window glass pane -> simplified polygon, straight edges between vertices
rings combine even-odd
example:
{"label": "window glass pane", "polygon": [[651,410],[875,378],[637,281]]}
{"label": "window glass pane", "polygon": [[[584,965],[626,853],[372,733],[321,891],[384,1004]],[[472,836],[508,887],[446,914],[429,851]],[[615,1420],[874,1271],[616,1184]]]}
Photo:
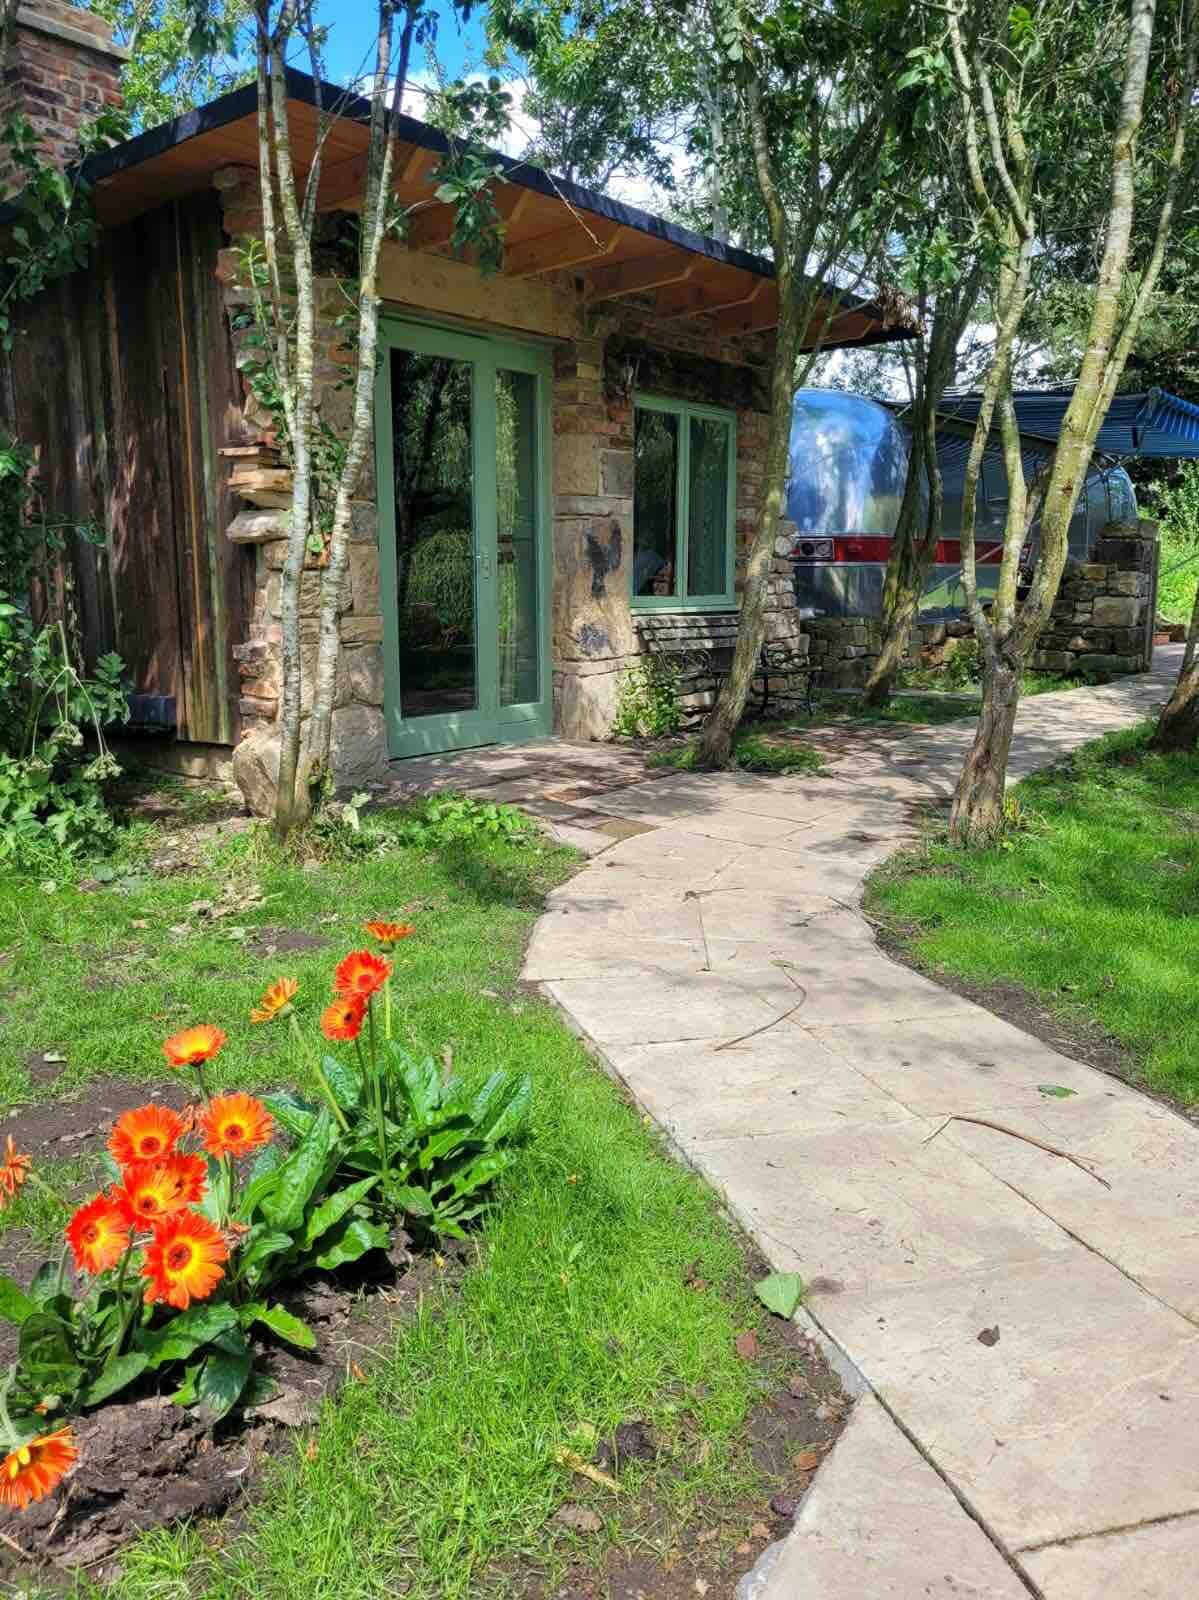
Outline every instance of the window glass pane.
{"label": "window glass pane", "polygon": [[396,349],[391,354],[401,715],[405,718],[466,712],[477,706],[472,383],[472,367],[465,362]]}
{"label": "window glass pane", "polygon": [[730,427],[728,421],[693,417],[690,421],[688,568],[687,593],[693,596],[720,596],[726,593],[729,547],[728,504],[728,478]]}
{"label": "window glass pane", "polygon": [[639,408],[635,413],[635,449],[633,591],[636,596],[672,596],[677,594],[677,465],[679,442],[679,418],[674,414]]}
{"label": "window glass pane", "polygon": [[499,695],[500,705],[522,704],[538,700],[536,497],[536,378],[530,373],[501,370],[496,373],[496,474],[499,589],[498,593]]}

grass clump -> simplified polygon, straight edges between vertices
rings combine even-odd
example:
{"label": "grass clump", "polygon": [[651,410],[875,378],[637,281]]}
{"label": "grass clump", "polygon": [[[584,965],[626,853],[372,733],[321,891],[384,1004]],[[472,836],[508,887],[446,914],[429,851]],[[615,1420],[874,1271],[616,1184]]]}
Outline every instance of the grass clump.
{"label": "grass clump", "polygon": [[[808,774],[819,772],[824,764],[823,757],[816,751],[796,740],[788,723],[777,731],[764,732],[753,729],[741,730],[734,740],[730,762],[731,767],[748,772],[777,775]],[[702,771],[699,740],[693,739],[653,753],[648,758],[648,765],[656,767],[668,767],[683,771]]]}
{"label": "grass clump", "polygon": [[1110,736],[1084,748],[1067,764],[1023,781],[1018,792],[1020,825],[990,849],[964,852],[939,843],[884,870],[871,885],[872,907],[901,930],[922,964],[980,982],[1016,982],[1051,1003],[1061,1014],[1095,1021],[1130,1051],[1147,1084],[1188,1106],[1199,1102],[1199,995],[1193,952],[1199,948],[1199,755],[1161,757],[1148,751],[1148,726]]}

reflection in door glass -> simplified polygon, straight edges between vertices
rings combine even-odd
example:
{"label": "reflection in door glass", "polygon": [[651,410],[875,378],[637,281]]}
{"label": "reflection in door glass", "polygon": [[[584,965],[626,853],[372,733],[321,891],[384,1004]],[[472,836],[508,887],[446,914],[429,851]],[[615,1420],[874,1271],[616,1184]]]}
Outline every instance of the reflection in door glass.
{"label": "reflection in door glass", "polygon": [[478,704],[473,465],[472,366],[466,362],[393,349],[391,375],[401,716],[408,718],[466,712]]}
{"label": "reflection in door glass", "polygon": [[499,699],[502,706],[538,701],[538,588],[536,526],[536,378],[530,373],[500,370],[496,372],[497,506],[499,593]]}

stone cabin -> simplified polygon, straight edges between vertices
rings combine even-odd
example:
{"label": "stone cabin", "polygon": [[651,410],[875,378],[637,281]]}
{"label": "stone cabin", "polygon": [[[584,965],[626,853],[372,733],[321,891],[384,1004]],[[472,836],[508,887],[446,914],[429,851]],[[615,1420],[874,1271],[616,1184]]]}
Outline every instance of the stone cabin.
{"label": "stone cabin", "polygon": [[[709,645],[714,666],[729,647],[738,600],[738,568],[758,515],[776,287],[770,262],[507,159],[494,196],[506,229],[502,269],[489,275],[453,252],[451,212],[433,194],[445,138],[429,125],[399,118],[395,189],[410,218],[405,239],[385,246],[383,352],[377,387],[375,460],[360,485],[341,623],[343,663],[334,718],[336,777],[347,786],[372,781],[397,757],[546,735],[595,740],[610,735],[623,675],[649,651]],[[137,726],[158,736],[154,757],[190,772],[268,770],[279,700],[279,592],[291,483],[270,411],[256,399],[245,251],[262,226],[256,155],[256,91],[251,85],[90,159],[86,166],[102,231],[89,267],[22,308],[6,393],[7,423],[38,449],[46,516],[100,526],[103,542],[73,541],[38,600],[69,616],[87,658],[115,648],[128,665]],[[25,109],[61,158],[93,110],[118,98],[119,53],[99,17],[53,0],[22,5],[6,107]],[[320,188],[319,418],[336,434],[349,416],[336,318],[343,306],[336,273],[352,265],[347,224],[363,193],[368,106],[343,97],[326,141]],[[907,336],[879,306],[829,290],[832,345],[862,345]],[[302,171],[316,144],[318,85],[289,72],[290,136]],[[769,632],[803,650],[789,560],[778,557]],[[314,656],[320,558],[315,556],[302,593],[306,664]],[[692,706],[711,700],[711,680],[690,685]]]}

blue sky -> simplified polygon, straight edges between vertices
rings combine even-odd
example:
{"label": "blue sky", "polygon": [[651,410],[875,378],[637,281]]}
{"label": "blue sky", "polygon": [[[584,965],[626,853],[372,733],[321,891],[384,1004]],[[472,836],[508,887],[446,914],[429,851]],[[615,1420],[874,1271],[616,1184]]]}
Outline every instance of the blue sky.
{"label": "blue sky", "polygon": [[[336,81],[345,81],[359,75],[373,60],[375,19],[378,13],[370,0],[322,0],[319,13],[322,22],[328,27],[327,64],[330,77]],[[458,75],[466,65],[478,66],[484,46],[481,10],[477,10],[470,23],[463,25],[450,7],[439,0],[434,9],[439,13],[437,48],[438,59],[451,77]],[[421,75],[426,63],[421,52],[412,62],[413,75]]]}

